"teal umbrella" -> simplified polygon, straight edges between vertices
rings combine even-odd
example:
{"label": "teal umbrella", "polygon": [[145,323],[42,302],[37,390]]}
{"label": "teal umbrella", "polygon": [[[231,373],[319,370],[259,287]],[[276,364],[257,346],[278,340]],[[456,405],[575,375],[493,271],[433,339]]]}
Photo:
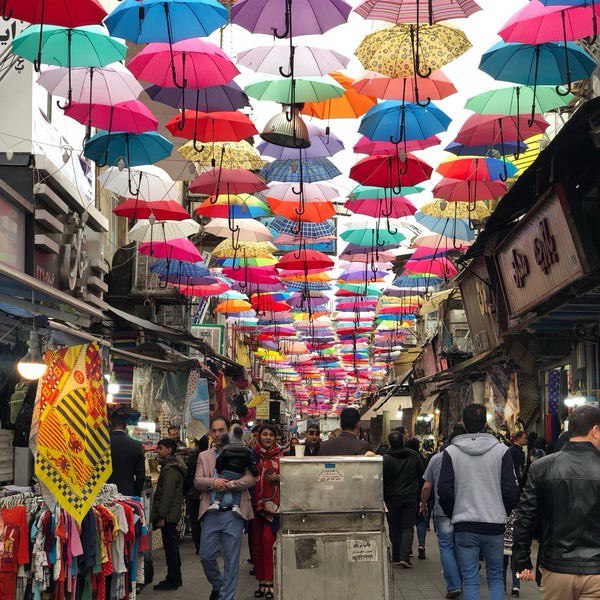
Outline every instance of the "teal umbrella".
{"label": "teal umbrella", "polygon": [[98,25],[93,25],[74,28],[67,28],[51,25],[31,25],[14,38],[12,45],[13,53],[34,63],[35,68],[39,71],[39,64],[55,65],[61,67],[67,67],[69,71],[69,90],[66,105],[60,107],[65,109],[70,105],[72,96],[71,75],[71,69],[75,67],[103,67],[111,63],[118,62],[125,58],[126,47],[123,43],[111,38],[103,27]]}
{"label": "teal umbrella", "polygon": [[397,230],[380,229],[377,223],[373,223],[363,223],[357,224],[342,233],[340,237],[345,241],[354,244],[373,248],[391,245],[399,245],[406,237]]}
{"label": "teal umbrella", "polygon": [[288,79],[266,80],[251,84],[245,87],[246,94],[258,100],[277,102],[283,104],[290,104],[316,102],[332,98],[341,97],[345,92],[344,88],[332,80],[318,77],[307,77],[299,79]]}
{"label": "teal umbrella", "polygon": [[368,285],[367,286],[360,284],[344,284],[340,283],[335,286],[344,291],[366,297],[378,297],[382,295],[382,291],[374,286]]}
{"label": "teal umbrella", "polygon": [[370,186],[358,185],[352,190],[351,195],[356,199],[388,199],[392,197],[405,196],[422,192],[424,188],[417,186],[402,186],[400,194],[396,194],[391,188],[387,188]]}

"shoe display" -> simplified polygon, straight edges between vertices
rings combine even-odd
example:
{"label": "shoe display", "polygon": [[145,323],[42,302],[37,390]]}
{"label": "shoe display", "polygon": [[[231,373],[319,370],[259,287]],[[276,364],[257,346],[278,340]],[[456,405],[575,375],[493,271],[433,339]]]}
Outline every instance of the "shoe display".
{"label": "shoe display", "polygon": [[419,546],[418,549],[418,558],[422,560],[426,559],[425,548],[424,546]]}

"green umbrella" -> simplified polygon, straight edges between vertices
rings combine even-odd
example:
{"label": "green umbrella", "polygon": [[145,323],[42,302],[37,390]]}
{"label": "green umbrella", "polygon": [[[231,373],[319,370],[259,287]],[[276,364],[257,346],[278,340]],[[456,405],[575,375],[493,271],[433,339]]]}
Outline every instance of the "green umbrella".
{"label": "green umbrella", "polygon": [[345,92],[344,88],[333,81],[318,77],[307,77],[299,79],[288,79],[266,80],[251,84],[245,87],[246,94],[258,100],[272,101],[284,104],[291,104],[313,102],[318,102],[328,99],[342,96]]}
{"label": "green umbrella", "polygon": [[361,246],[373,247],[378,246],[398,245],[401,241],[405,239],[405,236],[397,230],[391,231],[385,228],[377,229],[377,225],[365,222],[348,229],[342,233],[340,237],[347,242]]}
{"label": "green umbrella", "polygon": [[[555,86],[537,86],[536,90],[531,86],[517,86],[493,90],[474,96],[467,101],[466,108],[482,115],[493,114],[514,116],[528,112],[530,106],[534,105],[534,93],[535,95],[535,104],[540,112],[547,112],[559,107],[566,106],[572,101],[573,95],[568,93],[562,97],[557,91]],[[566,88],[561,91],[566,92]]]}
{"label": "green umbrella", "polygon": [[402,186],[400,194],[393,192],[392,188],[387,188],[370,186],[358,185],[353,189],[351,193],[354,199],[387,199],[391,197],[402,196],[406,196],[422,192],[424,188],[417,186]]}
{"label": "green umbrella", "polygon": [[382,291],[374,286],[369,285],[365,287],[364,285],[360,284],[337,284],[338,288],[347,292],[358,294],[365,297],[378,297],[382,295]]}
{"label": "green umbrella", "polygon": [[60,108],[66,108],[70,105],[72,93],[71,86],[71,69],[75,67],[102,67],[114,62],[124,60],[127,48],[123,43],[111,38],[102,26],[96,25],[68,28],[50,25],[31,25],[14,38],[12,45],[13,53],[30,61],[39,69],[39,63],[69,68],[69,91],[67,103]]}

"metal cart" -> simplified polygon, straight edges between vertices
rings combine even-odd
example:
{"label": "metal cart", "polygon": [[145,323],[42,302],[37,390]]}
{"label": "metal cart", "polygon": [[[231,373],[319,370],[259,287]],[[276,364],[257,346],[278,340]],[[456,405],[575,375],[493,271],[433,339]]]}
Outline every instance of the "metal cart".
{"label": "metal cart", "polygon": [[275,554],[275,585],[277,600],[322,600],[346,600],[350,597],[362,597],[392,600],[393,594],[389,556],[389,547],[383,499],[382,457],[327,457],[285,458],[281,460],[280,471],[281,496],[280,505],[281,526],[277,538]]}

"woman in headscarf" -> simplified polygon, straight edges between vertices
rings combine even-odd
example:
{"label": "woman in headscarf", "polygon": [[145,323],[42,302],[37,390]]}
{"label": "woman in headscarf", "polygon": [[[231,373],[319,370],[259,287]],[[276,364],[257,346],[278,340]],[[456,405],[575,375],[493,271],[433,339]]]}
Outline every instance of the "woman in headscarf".
{"label": "woman in headscarf", "polygon": [[276,427],[270,423],[265,423],[261,426],[254,452],[258,474],[252,496],[252,500],[255,517],[250,523],[250,540],[255,576],[259,583],[259,587],[255,592],[254,596],[258,598],[264,597],[270,599],[274,598],[273,585],[273,548],[279,523],[278,513],[280,496],[279,481],[279,461],[283,451],[276,443],[277,435]]}

